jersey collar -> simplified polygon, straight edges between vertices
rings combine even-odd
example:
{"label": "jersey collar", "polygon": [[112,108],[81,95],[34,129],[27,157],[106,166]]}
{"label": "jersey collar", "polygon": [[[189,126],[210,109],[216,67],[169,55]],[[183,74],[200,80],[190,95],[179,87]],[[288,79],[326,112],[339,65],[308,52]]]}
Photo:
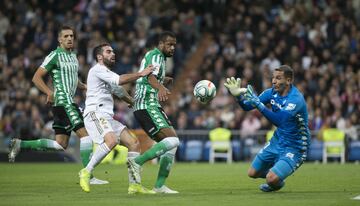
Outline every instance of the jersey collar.
{"label": "jersey collar", "polygon": [[155,51],[159,52],[162,56],[165,60],[166,59],[165,55],[156,47],[155,46]]}
{"label": "jersey collar", "polygon": [[65,49],[59,46],[58,45],[57,49],[63,52],[71,54],[69,53],[72,53],[72,51],[65,50]]}
{"label": "jersey collar", "polygon": [[282,96],[277,92],[273,89],[275,88],[272,88],[274,92],[274,94],[277,94],[278,96],[284,98],[282,97],[287,97],[288,96],[293,92],[294,88],[293,84],[290,85],[290,89],[289,92],[284,96]]}

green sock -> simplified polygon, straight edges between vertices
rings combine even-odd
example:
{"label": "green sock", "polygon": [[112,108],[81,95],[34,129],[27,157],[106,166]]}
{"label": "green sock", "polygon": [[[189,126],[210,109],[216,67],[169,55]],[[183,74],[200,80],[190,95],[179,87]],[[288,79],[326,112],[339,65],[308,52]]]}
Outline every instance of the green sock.
{"label": "green sock", "polygon": [[80,139],[80,155],[83,166],[86,167],[89,162],[90,161],[93,150],[93,144],[91,138],[88,136]]}
{"label": "green sock", "polygon": [[155,188],[159,188],[163,186],[167,177],[169,176],[170,171],[174,158],[174,156],[170,154],[166,153],[165,154],[161,156],[160,161],[160,166],[156,183],[155,184]]}
{"label": "green sock", "polygon": [[135,162],[140,165],[142,165],[147,161],[159,156],[163,154],[168,150],[165,144],[166,143],[160,142],[154,145],[148,150],[141,155],[135,158]]}
{"label": "green sock", "polygon": [[35,140],[29,140],[21,141],[20,146],[20,147],[24,149],[39,150],[64,150],[62,146],[58,144],[55,140],[47,139],[39,139]]}

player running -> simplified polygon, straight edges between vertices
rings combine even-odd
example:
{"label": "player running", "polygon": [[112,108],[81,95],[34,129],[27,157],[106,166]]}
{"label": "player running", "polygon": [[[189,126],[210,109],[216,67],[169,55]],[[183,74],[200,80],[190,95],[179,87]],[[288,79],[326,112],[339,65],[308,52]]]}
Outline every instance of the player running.
{"label": "player running", "polygon": [[[21,149],[43,150],[47,151],[51,150],[64,151],[67,147],[71,133],[73,130],[80,139],[80,152],[82,163],[85,167],[90,159],[93,148],[93,143],[84,126],[83,117],[78,106],[74,103],[73,98],[77,88],[86,89],[86,85],[81,82],[78,78],[78,74],[79,64],[75,53],[73,52],[75,36],[73,29],[67,26],[64,26],[59,30],[58,37],[59,46],[47,56],[35,73],[32,80],[38,89],[47,94],[47,103],[52,105],[52,110],[54,118],[53,127],[55,131],[55,137],[56,141],[49,139],[41,139],[24,141],[15,137],[11,142],[9,156],[9,161],[14,162],[17,155]],[[45,83],[44,79],[47,74],[51,75],[53,86],[53,90]],[[107,184],[108,182],[91,177],[90,184]]]}
{"label": "player running", "polygon": [[[159,101],[166,101],[170,92],[163,84],[167,84],[170,79],[165,77],[166,65],[166,58],[173,56],[176,44],[176,38],[174,34],[166,31],[160,34],[157,47],[146,53],[141,63],[140,72],[149,65],[153,65],[155,69],[149,76],[141,78],[136,81],[136,88],[134,110],[135,117],[145,131],[151,138],[157,142],[148,150],[141,155],[132,160],[129,161],[129,166],[134,168],[134,171],[138,171],[140,167],[147,161],[160,156],[160,166],[157,179],[153,190],[158,193],[174,194],[179,192],[166,187],[164,183],[169,174],[179,142],[177,135],[172,125],[160,104]],[[136,177],[137,179],[141,177]]]}
{"label": "player running", "polygon": [[[90,192],[90,177],[93,170],[117,144],[125,145],[128,149],[128,160],[136,158],[140,153],[140,145],[138,139],[132,136],[125,125],[113,119],[114,101],[112,95],[113,94],[126,101],[129,105],[133,105],[133,100],[125,90],[119,86],[136,80],[141,77],[145,77],[155,70],[151,65],[140,72],[129,74],[118,75],[110,70],[115,65],[115,54],[112,48],[109,44],[102,44],[94,48],[94,58],[97,63],[89,71],[87,82],[86,105],[84,113],[84,120],[86,128],[95,143],[99,144],[94,153],[89,163],[79,173],[81,188],[86,192]],[[139,171],[130,171],[134,168],[129,168],[129,183],[128,194],[134,194],[138,193],[145,194],[153,194],[156,193],[141,186],[141,179],[134,180],[133,175]],[[135,175],[140,176],[140,174]]]}
{"label": "player running", "polygon": [[[257,97],[252,88],[249,84],[247,89],[240,88],[241,80],[233,77],[227,79],[225,85],[229,90],[232,95],[236,97],[237,101],[244,110],[248,111],[256,108],[271,122],[277,127],[269,143],[258,153],[253,161],[251,166],[248,171],[248,176],[252,178],[266,178],[266,183],[260,185],[260,190],[267,192],[277,191],[283,187],[285,183],[284,180],[299,168],[306,158],[306,154],[310,143],[310,134],[308,126],[308,116],[306,104],[303,96],[299,90],[293,85],[293,69],[286,65],[283,65],[274,70],[272,80],[273,87],[265,90]],[[270,104],[272,109],[268,109],[265,105]]]}

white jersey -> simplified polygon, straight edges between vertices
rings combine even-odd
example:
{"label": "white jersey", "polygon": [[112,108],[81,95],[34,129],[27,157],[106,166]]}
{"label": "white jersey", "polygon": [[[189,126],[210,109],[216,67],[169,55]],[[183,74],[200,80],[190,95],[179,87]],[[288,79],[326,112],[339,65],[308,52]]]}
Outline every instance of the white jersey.
{"label": "white jersey", "polygon": [[84,116],[86,116],[89,112],[96,111],[105,113],[110,114],[112,117],[114,113],[113,114],[114,101],[112,95],[112,87],[117,87],[119,83],[119,75],[113,72],[104,65],[96,64],[89,71],[87,79],[87,87],[85,107]]}

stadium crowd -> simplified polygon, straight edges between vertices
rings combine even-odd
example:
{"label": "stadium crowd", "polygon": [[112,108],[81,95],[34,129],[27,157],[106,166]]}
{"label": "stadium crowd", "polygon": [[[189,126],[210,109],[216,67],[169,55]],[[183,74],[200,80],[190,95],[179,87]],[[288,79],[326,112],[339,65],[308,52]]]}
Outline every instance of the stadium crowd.
{"label": "stadium crowd", "polygon": [[[52,136],[50,106],[45,104],[46,96],[38,91],[31,82],[32,76],[46,55],[57,46],[57,28],[63,24],[72,26],[76,32],[80,77],[84,82],[89,69],[93,62],[92,49],[100,43],[109,42],[116,51],[117,61],[114,71],[120,74],[138,70],[141,59],[147,49],[152,46],[157,34],[164,30],[171,30],[178,36],[178,42],[174,58],[168,61],[168,75],[176,78],[181,71],[184,63],[196,48],[204,33],[209,33],[213,37],[200,68],[194,68],[188,75],[185,86],[177,99],[166,104],[164,109],[177,130],[194,129],[211,129],[223,123],[227,128],[241,131],[241,137],[251,136],[259,130],[269,130],[272,126],[256,112],[246,113],[242,111],[223,85],[226,77],[234,76],[242,77],[244,86],[250,82],[258,92],[271,86],[271,70],[282,64],[289,64],[295,71],[295,84],[304,93],[308,106],[310,129],[317,131],[327,127],[336,127],[345,131],[350,138],[359,139],[358,129],[360,124],[360,0],[348,1],[321,0],[313,1],[278,0],[266,1],[234,0],[204,1],[138,0],[132,1],[116,0],[45,1],[5,0],[0,2],[0,138],[7,139],[15,136],[24,139],[47,137]],[[217,95],[210,105],[205,106],[198,103],[192,96],[193,87],[201,78],[213,81],[217,87]],[[122,102],[116,102],[115,118],[127,124],[129,128],[139,128],[130,109]],[[84,106],[85,93],[78,93],[74,99],[79,105]],[[133,85],[129,85],[129,89],[133,91]]]}

